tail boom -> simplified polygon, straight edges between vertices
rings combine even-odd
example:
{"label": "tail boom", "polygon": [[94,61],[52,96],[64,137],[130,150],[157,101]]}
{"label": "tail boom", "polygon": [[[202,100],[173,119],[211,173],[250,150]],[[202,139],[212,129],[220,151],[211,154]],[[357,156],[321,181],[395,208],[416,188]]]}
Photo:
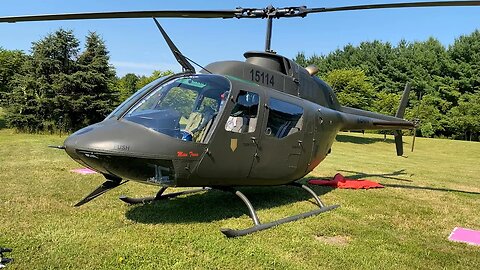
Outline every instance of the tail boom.
{"label": "tail boom", "polygon": [[376,113],[353,108],[347,107],[341,107],[342,116],[344,121],[343,125],[341,128],[342,131],[357,130],[391,130],[414,129],[414,123],[397,117],[389,116]]}

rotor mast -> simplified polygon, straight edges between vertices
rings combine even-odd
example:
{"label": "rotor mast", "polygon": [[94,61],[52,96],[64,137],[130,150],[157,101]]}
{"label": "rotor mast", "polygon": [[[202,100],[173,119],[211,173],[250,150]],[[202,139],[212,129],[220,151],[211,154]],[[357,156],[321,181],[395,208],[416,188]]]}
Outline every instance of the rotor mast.
{"label": "rotor mast", "polygon": [[305,6],[299,7],[276,8],[270,4],[269,6],[263,9],[249,8],[237,8],[239,13],[235,14],[235,18],[256,18],[267,19],[267,24],[265,42],[265,52],[274,52],[271,49],[271,42],[273,21],[274,17],[278,19],[284,17],[304,17],[307,15]]}
{"label": "rotor mast", "polygon": [[272,52],[271,48],[271,44],[272,26],[272,21],[273,21],[272,17],[268,17],[267,22],[266,36],[265,45],[265,52]]}

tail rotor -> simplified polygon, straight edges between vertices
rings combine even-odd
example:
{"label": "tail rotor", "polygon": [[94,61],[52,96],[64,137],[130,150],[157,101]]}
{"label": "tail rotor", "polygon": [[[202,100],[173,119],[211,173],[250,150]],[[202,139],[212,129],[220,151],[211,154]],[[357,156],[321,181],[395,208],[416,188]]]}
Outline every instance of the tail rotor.
{"label": "tail rotor", "polygon": [[[411,87],[411,83],[407,82],[404,89],[400,103],[399,107],[395,115],[395,117],[399,118],[403,118],[405,113],[405,110],[407,106]],[[402,131],[400,130],[394,130],[394,135],[396,148],[397,156],[402,156],[403,154],[403,144]]]}

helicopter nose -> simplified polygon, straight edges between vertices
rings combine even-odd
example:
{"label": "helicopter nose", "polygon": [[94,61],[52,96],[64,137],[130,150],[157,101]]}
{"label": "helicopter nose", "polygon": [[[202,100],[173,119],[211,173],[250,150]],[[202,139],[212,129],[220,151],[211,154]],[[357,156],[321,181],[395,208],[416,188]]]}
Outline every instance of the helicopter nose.
{"label": "helicopter nose", "polygon": [[91,131],[95,129],[96,124],[90,126],[88,126],[79,130],[67,137],[65,141],[64,140],[64,145],[66,153],[73,159],[79,163],[86,165],[82,160],[77,152],[78,149],[82,149],[83,147],[84,146],[80,143],[79,145],[79,141],[82,141],[82,135]]}
{"label": "helicopter nose", "polygon": [[112,126],[118,125],[117,121],[105,121],[85,127],[79,130],[70,135],[64,142],[65,151],[72,159],[81,164],[103,174],[105,174],[116,176],[106,167],[106,161],[99,156],[104,155],[114,154],[116,149],[114,146],[118,143],[120,137],[122,137],[118,129],[112,128]]}
{"label": "helicopter nose", "polygon": [[[202,153],[202,145],[192,145],[187,142],[153,131],[135,123],[118,120],[107,120],[82,129],[74,133],[64,141],[65,150],[70,157],[81,164],[105,175],[126,179],[146,182],[150,184],[171,185],[175,182],[176,171],[174,165],[174,160],[180,151],[187,153]],[[184,163],[178,164],[179,168],[185,169]]]}
{"label": "helicopter nose", "polygon": [[68,155],[75,160],[79,159],[78,158],[78,154],[77,156],[75,149],[76,149],[76,142],[74,138],[71,137],[73,136],[69,136],[64,142],[64,144],[65,150]]}

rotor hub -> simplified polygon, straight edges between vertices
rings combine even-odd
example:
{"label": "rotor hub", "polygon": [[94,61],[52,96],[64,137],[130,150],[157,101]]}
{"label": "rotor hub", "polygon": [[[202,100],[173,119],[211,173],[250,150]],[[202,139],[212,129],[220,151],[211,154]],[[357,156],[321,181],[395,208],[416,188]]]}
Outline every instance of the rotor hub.
{"label": "rotor hub", "polygon": [[271,4],[265,8],[261,9],[255,8],[244,8],[238,7],[237,9],[239,12],[235,14],[235,18],[263,18],[261,19],[270,18],[294,17],[304,17],[308,14],[308,10],[306,6],[294,7],[275,8]]}

